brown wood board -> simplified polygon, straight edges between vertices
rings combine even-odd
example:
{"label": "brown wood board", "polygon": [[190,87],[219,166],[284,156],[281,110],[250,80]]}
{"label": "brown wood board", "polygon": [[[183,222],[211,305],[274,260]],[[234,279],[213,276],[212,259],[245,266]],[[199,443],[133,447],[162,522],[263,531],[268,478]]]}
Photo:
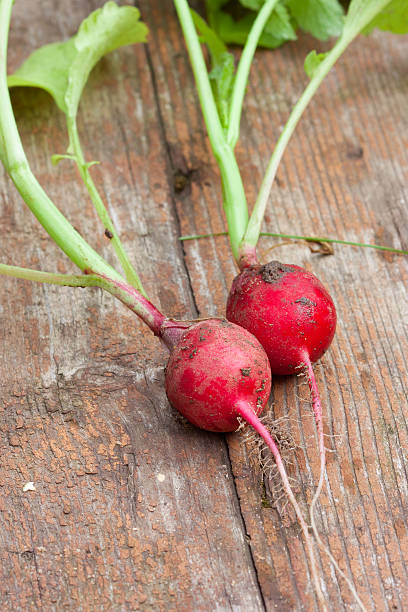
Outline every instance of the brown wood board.
{"label": "brown wood board", "polygon": [[[163,387],[166,351],[132,314],[99,290],[69,289],[0,278],[0,428],[0,610],[317,610],[303,542],[290,506],[274,508],[273,485],[261,472],[257,459],[239,434],[223,436],[197,430],[183,421],[167,403]],[[153,302],[174,318],[223,315],[228,288],[236,271],[224,236],[180,244],[179,235],[225,230],[218,170],[209,148],[185,48],[171,2],[142,0],[139,6],[150,31],[148,44],[122,49],[104,58],[92,73],[80,107],[79,126],[87,158],[102,161],[92,172]],[[313,255],[304,243],[284,244],[267,253],[279,241],[263,238],[259,249],[264,262],[273,257],[305,266],[330,287],[340,318],[334,343],[316,370],[323,401],[329,454],[326,485],[317,511],[321,535],[371,611],[408,609],[407,474],[407,351],[408,347],[407,258],[364,249],[336,246],[332,256]],[[265,221],[265,230],[382,243],[407,249],[407,44],[407,39],[378,32],[357,40],[327,78],[298,127],[279,170]],[[304,36],[274,52],[258,51],[252,69],[237,152],[249,200],[252,204],[270,153],[291,108],[306,83],[302,60],[316,42]],[[13,105],[32,169],[58,206],[104,256],[114,263],[111,247],[72,165],[67,161],[53,168],[50,157],[66,150],[65,120],[46,93],[21,88],[12,92]],[[74,266],[57,250],[25,206],[2,169],[0,173],[1,262],[63,272],[74,271]],[[37,46],[70,36],[99,1],[29,3],[18,0],[14,7],[9,55],[10,72]],[[290,469],[302,507],[311,500],[319,468],[307,390],[301,377],[275,377],[272,396],[274,416],[289,416],[288,426],[298,446]],[[354,600],[323,554],[318,559],[330,610],[352,610]],[[23,492],[23,484],[33,481],[36,490]]]}

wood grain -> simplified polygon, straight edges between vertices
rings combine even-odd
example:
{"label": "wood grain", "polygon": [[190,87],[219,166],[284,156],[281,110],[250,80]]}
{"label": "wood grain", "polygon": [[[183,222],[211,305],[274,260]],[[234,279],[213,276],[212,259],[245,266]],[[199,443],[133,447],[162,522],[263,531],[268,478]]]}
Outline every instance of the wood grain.
{"label": "wood grain", "polygon": [[[258,461],[239,435],[218,436],[193,429],[172,411],[162,388],[166,352],[129,312],[99,291],[49,287],[0,278],[1,463],[0,468],[0,606],[2,610],[191,610],[198,611],[317,610],[303,542],[290,508],[274,504],[274,483],[261,473]],[[236,271],[224,237],[180,244],[179,234],[217,232],[225,229],[218,172],[208,144],[184,45],[171,2],[142,0],[139,6],[150,31],[149,42],[110,54],[93,70],[80,110],[80,130],[87,158],[103,162],[92,171],[131,257],[139,265],[148,295],[169,315],[180,318],[223,314],[228,288]],[[318,524],[324,540],[356,587],[369,611],[408,609],[407,474],[407,441],[408,263],[404,257],[348,247],[336,247],[333,256],[321,257],[299,242],[267,251],[276,242],[264,238],[259,248],[263,259],[280,258],[310,268],[331,290],[340,319],[334,343],[316,370],[326,414],[327,445],[330,449],[325,490],[318,508]],[[407,40],[382,33],[356,41],[322,86],[299,126],[282,163],[265,222],[267,231],[325,235],[365,242],[379,242],[407,249],[408,130],[406,121],[407,79]],[[259,51],[253,66],[237,152],[249,200],[252,204],[272,147],[306,80],[301,64],[315,42],[307,36],[274,52]],[[66,148],[65,122],[46,93],[22,88],[11,95],[18,123],[33,170],[56,203],[97,249],[113,263],[114,256],[74,169],[68,162],[52,168],[49,156]],[[74,268],[43,233],[2,170],[0,176],[1,262],[67,272]],[[9,55],[10,72],[37,46],[72,35],[82,19],[102,1],[42,2],[41,7],[19,0],[15,4]],[[291,470],[299,500],[306,508],[318,473],[318,460],[307,390],[301,378],[274,378],[272,413],[290,418],[286,423],[297,445]],[[319,564],[330,611],[355,609],[349,590],[322,554]],[[34,481],[35,491],[22,492],[23,484]]]}

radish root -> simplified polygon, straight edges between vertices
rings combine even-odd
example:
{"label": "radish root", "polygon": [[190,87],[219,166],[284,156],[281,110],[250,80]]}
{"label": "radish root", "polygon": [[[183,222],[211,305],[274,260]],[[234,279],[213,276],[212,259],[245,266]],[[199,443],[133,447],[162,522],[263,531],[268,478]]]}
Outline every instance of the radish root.
{"label": "radish root", "polygon": [[324,443],[323,420],[320,396],[313,368],[309,356],[305,360],[304,371],[307,379],[311,395],[313,412],[317,429],[320,460],[320,466],[319,481],[310,505],[310,517],[311,527],[315,538],[319,546],[329,558],[338,574],[345,580],[353,596],[363,612],[367,612],[366,608],[362,602],[357,592],[354,584],[345,574],[340,568],[337,562],[330,551],[322,541],[316,525],[315,514],[315,507],[323,487],[326,464],[326,448]]}
{"label": "radish root", "polygon": [[237,413],[252,426],[263,439],[272,453],[280,476],[282,481],[283,488],[295,512],[302,530],[305,543],[310,563],[310,566],[316,595],[323,610],[327,612],[327,605],[321,587],[316,562],[313,541],[309,532],[309,528],[306,522],[292,490],[286,470],[280,452],[276,443],[267,429],[255,414],[246,402],[242,401],[237,404]]}

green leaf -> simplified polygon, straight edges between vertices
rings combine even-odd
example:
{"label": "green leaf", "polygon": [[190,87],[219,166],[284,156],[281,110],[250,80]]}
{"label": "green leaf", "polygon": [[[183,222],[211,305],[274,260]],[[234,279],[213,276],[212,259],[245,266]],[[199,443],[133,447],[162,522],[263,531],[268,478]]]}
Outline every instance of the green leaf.
{"label": "green leaf", "polygon": [[224,128],[228,128],[229,106],[234,80],[235,67],[233,54],[229,53],[223,41],[217,35],[197,13],[192,10],[191,12],[194,24],[200,35],[201,41],[207,45],[211,58],[211,64],[212,68],[209,74],[221,122]]}
{"label": "green leaf", "polygon": [[194,24],[200,35],[203,42],[207,45],[210,52],[212,61],[215,63],[219,62],[219,58],[223,55],[228,52],[227,48],[223,41],[219,38],[217,34],[198,13],[191,9],[191,13]]}
{"label": "green leaf", "polygon": [[314,49],[306,56],[304,64],[304,69],[309,78],[312,79],[318,67],[328,54],[328,52],[324,53],[317,53]]}
{"label": "green leaf", "polygon": [[72,161],[76,161],[76,157],[74,155],[66,154],[53,154],[51,157],[51,161],[54,166],[58,165],[60,162],[67,159]]}
{"label": "green leaf", "polygon": [[147,27],[139,21],[140,13],[135,7],[127,6],[118,7],[115,2],[109,1],[100,9],[93,12],[82,23],[75,38],[75,45],[77,54],[70,68],[69,75],[69,83],[65,98],[69,113],[73,117],[76,113],[82,91],[92,69],[103,56],[120,47],[130,44],[146,41]]}
{"label": "green leaf", "polygon": [[277,4],[276,7],[266,25],[265,30],[266,33],[275,37],[275,39],[292,40],[296,40],[297,36],[294,28],[292,24],[290,15],[286,7],[282,4]]}
{"label": "green leaf", "polygon": [[[256,13],[253,12],[249,13],[236,22],[228,13],[221,11],[213,16],[213,23],[219,37],[227,44],[233,44],[244,45],[247,39],[250,30],[256,18]],[[288,39],[279,33],[275,32],[271,33],[266,27],[259,40],[259,46],[272,49],[278,47]]]}
{"label": "green leaf", "polygon": [[[239,0],[241,7],[237,1],[234,5],[226,0],[206,0],[207,17],[211,27],[216,33],[221,40],[228,44],[235,44],[244,45],[257,14],[264,4],[264,0]],[[296,39],[296,35],[290,15],[285,7],[284,0],[277,5],[273,12],[259,40],[259,46],[269,48],[275,48],[288,40],[292,40]],[[230,8],[234,9],[231,15]]]}
{"label": "green leaf", "polygon": [[264,4],[264,0],[239,0],[241,4],[245,7],[254,11],[259,11],[263,4]]}
{"label": "green leaf", "polygon": [[68,79],[69,69],[75,57],[76,53],[73,37],[67,41],[62,43],[54,43],[46,45],[33,52],[14,74],[8,77],[8,85],[10,88],[16,86],[21,86],[41,88],[49,92],[59,108],[66,113],[67,109],[65,102],[65,95],[68,85]]}
{"label": "green leaf", "polygon": [[229,0],[206,0],[206,9],[207,13],[215,12],[221,9],[224,5],[228,3]]}
{"label": "green leaf", "polygon": [[404,34],[408,33],[408,4],[407,0],[392,0],[371,22],[364,31],[364,33],[369,33],[375,28],[392,32],[396,34]]}
{"label": "green leaf", "polygon": [[[282,42],[286,40],[295,40],[297,37],[291,21],[291,17],[284,3],[282,2],[277,4],[265,27],[265,32],[272,36],[276,40],[281,40]],[[239,0],[243,6],[253,11],[259,12],[266,0]]]}
{"label": "green leaf", "polygon": [[118,7],[115,2],[109,1],[101,8],[90,14],[88,18],[83,21],[76,35],[65,42],[47,45],[35,51],[8,80],[9,87],[18,86],[28,86],[42,88],[51,94],[59,108],[67,115],[75,117],[82,92],[91,70],[103,56],[121,46],[146,40],[147,27],[139,21],[140,15],[138,9],[130,6],[124,6]]}
{"label": "green leaf", "polygon": [[293,16],[301,29],[312,34],[315,37],[321,40],[326,40],[330,37],[340,35],[343,27],[344,13],[341,5],[338,0],[287,0],[287,6]]}

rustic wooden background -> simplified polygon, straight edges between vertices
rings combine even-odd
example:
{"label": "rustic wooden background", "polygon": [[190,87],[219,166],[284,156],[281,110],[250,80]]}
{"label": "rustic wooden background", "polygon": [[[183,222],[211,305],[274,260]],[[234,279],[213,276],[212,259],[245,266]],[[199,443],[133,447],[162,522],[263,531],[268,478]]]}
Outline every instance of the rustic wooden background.
{"label": "rustic wooden background", "polygon": [[[6,611],[180,610],[203,611],[317,610],[302,539],[290,509],[274,509],[270,485],[239,435],[216,435],[194,429],[177,416],[165,399],[162,375],[167,353],[130,312],[101,291],[50,287],[4,278],[0,280],[1,463],[0,468],[0,609]],[[92,73],[81,104],[80,129],[87,158],[102,160],[92,172],[152,300],[173,317],[222,316],[228,288],[236,271],[224,237],[180,244],[179,235],[225,230],[218,172],[208,146],[186,53],[171,1],[142,0],[139,6],[150,29],[149,43],[120,50],[105,58]],[[338,309],[339,323],[333,346],[316,370],[324,404],[330,453],[325,490],[318,508],[319,531],[344,570],[352,579],[369,610],[408,610],[407,466],[408,458],[407,357],[408,351],[407,258],[352,247],[336,247],[333,256],[312,254],[306,244],[294,243],[266,252],[276,241],[264,238],[259,249],[265,262],[272,256],[308,267],[329,287]],[[378,32],[355,43],[325,82],[299,127],[279,171],[265,225],[269,231],[324,235],[407,248],[408,206],[407,39]],[[303,59],[316,43],[307,36],[274,52],[259,52],[254,63],[237,151],[249,198],[252,203],[270,152],[289,111],[304,86]],[[73,166],[68,162],[52,168],[50,154],[65,152],[66,138],[63,117],[46,93],[22,88],[12,92],[13,105],[32,168],[53,199],[96,248],[113,262],[112,251]],[[44,233],[0,169],[1,262],[64,272],[75,270]],[[16,0],[10,40],[9,67],[12,72],[35,47],[73,35],[84,16],[102,4],[99,0],[41,1]],[[319,467],[306,389],[297,377],[274,379],[272,409],[277,417],[290,415],[289,426],[299,446],[291,469],[302,504],[310,500]],[[355,609],[348,589],[323,556],[318,558],[323,585],[331,611]],[[23,491],[24,484],[32,480],[36,491]]]}

